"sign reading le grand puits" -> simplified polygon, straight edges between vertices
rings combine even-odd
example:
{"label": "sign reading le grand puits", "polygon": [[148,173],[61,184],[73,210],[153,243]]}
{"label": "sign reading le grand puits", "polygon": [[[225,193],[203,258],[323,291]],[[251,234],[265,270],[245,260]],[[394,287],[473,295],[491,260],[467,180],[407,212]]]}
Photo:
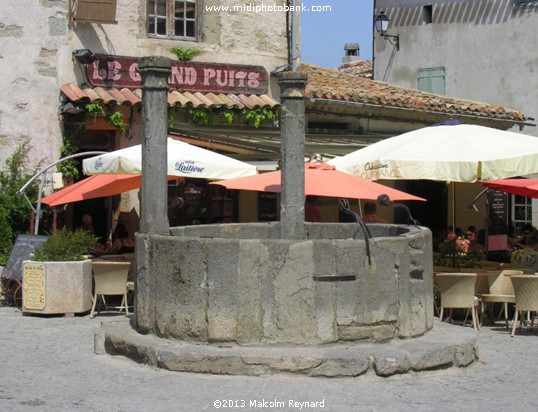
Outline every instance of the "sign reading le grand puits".
{"label": "sign reading le grand puits", "polygon": [[[191,62],[173,61],[168,82],[170,88],[180,91],[249,94],[262,94],[268,92],[268,74],[264,67],[232,64],[226,64],[199,62]],[[91,64],[86,65],[86,72],[89,82],[94,86],[124,88],[141,88],[141,76],[138,69],[138,58],[101,55],[97,55],[98,60]]]}

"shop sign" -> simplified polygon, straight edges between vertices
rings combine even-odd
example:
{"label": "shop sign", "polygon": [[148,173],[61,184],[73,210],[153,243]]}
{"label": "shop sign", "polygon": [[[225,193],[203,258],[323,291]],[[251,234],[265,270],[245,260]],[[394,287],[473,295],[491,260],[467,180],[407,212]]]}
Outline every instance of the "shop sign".
{"label": "shop sign", "polygon": [[[261,66],[197,62],[173,61],[168,82],[170,88],[180,91],[199,92],[258,94],[267,93],[269,80],[267,71]],[[138,58],[103,55],[97,55],[98,60],[91,64],[86,65],[86,72],[88,80],[93,86],[123,88],[138,88],[142,86],[140,74],[138,68]]]}

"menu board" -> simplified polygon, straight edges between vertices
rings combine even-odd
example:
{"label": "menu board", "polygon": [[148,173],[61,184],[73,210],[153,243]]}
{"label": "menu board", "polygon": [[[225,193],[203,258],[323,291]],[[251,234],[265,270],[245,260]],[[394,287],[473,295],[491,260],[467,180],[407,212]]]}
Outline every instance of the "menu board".
{"label": "menu board", "polygon": [[489,218],[488,235],[488,251],[494,251],[505,250],[507,249],[508,235],[508,194],[493,190],[488,192],[488,203],[489,207],[488,214]]}
{"label": "menu board", "polygon": [[43,244],[48,238],[48,236],[34,235],[18,235],[5,267],[2,273],[2,278],[9,279],[17,279],[22,280],[22,261],[30,259],[30,255],[37,249],[41,248]]}
{"label": "menu board", "polygon": [[25,309],[41,310],[45,308],[45,266],[41,263],[25,263],[23,271],[23,305]]}

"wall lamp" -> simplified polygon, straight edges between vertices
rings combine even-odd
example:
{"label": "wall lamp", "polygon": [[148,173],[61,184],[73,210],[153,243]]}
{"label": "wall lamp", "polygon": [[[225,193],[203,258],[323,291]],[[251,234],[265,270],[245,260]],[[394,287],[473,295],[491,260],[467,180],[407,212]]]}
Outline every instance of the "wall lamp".
{"label": "wall lamp", "polygon": [[389,23],[389,19],[382,10],[379,15],[375,17],[374,21],[376,30],[382,37],[389,41],[389,43],[396,47],[397,50],[399,51],[400,48],[399,35],[390,35],[386,33]]}
{"label": "wall lamp", "polygon": [[73,57],[80,63],[86,65],[86,64],[90,64],[98,60],[97,56],[95,56],[91,50],[87,49],[77,49],[79,50],[74,50],[72,53]]}

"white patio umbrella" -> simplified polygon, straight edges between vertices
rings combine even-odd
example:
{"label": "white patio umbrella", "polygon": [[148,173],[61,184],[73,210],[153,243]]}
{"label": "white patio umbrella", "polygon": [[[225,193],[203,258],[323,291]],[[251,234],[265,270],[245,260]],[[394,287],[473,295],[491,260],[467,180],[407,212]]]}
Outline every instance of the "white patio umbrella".
{"label": "white patio umbrella", "polygon": [[457,124],[432,126],[412,131],[395,137],[389,138],[328,162],[341,171],[371,180],[382,179],[421,179],[456,182],[467,182],[486,181],[530,174],[538,172],[538,138],[532,136],[475,125]]}
{"label": "white patio umbrella", "polygon": [[[174,139],[168,137],[167,141],[168,147],[167,172],[168,176],[178,176],[209,179],[229,179],[238,177],[249,176],[257,174],[256,167],[247,163]],[[85,175],[104,174],[142,174],[142,149],[140,145],[130,147],[83,160],[83,171]]]}
{"label": "white patio umbrella", "polygon": [[[538,137],[474,125],[458,124],[447,124],[422,128],[387,139],[328,162],[341,171],[371,180],[384,179],[394,180],[399,179],[416,180],[420,179],[453,182],[464,182],[471,183],[525,175],[538,172]],[[452,198],[452,224],[455,228],[456,219],[455,192],[454,186]]]}

